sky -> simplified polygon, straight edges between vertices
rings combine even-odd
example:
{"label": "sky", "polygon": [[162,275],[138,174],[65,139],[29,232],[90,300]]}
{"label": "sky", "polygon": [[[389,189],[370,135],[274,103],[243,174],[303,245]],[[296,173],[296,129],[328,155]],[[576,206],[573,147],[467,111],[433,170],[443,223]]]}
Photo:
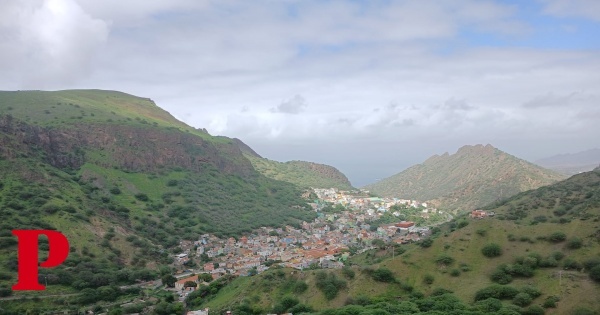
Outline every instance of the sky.
{"label": "sky", "polygon": [[575,153],[600,146],[600,0],[533,0],[529,1],[455,0],[423,1],[364,0],[342,1],[316,0],[23,0],[0,2],[0,90],[54,90],[86,88],[116,90],[152,99],[161,107],[191,126],[207,129],[211,134],[240,138],[263,156],[276,161],[305,160],[336,166],[358,187],[392,175],[435,154],[452,153],[464,145],[491,144],[513,155],[531,161],[561,153]]}

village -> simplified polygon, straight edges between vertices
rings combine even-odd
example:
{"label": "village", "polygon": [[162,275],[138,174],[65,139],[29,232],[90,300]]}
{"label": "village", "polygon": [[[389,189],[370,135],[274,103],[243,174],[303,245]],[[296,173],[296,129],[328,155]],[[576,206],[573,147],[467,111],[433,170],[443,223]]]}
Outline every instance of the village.
{"label": "village", "polygon": [[[247,276],[263,272],[273,265],[298,269],[325,268],[342,268],[345,262],[351,255],[371,249],[378,240],[388,243],[404,244],[418,241],[429,236],[431,232],[429,226],[415,222],[427,223],[434,218],[446,220],[452,216],[418,201],[405,199],[370,197],[367,191],[354,191],[348,192],[332,189],[312,189],[305,197],[317,197],[310,204],[317,215],[313,222],[303,222],[297,227],[289,226],[278,228],[263,227],[237,239],[232,237],[224,239],[208,234],[200,235],[198,240],[185,240],[180,242],[181,253],[176,255],[174,264],[179,274],[174,289],[183,290],[186,282],[198,282],[198,274],[210,274],[213,279],[217,279],[227,274]],[[416,218],[416,220],[404,220],[407,218]]]}

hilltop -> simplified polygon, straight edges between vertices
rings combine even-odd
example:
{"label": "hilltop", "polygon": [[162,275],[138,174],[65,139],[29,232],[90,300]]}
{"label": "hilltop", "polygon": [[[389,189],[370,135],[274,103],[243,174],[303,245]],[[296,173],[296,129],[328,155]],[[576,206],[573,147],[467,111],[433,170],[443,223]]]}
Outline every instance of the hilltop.
{"label": "hilltop", "polygon": [[599,165],[600,165],[600,149],[597,148],[571,154],[561,154],[535,161],[535,163],[543,167],[554,170],[562,174],[571,175],[583,172],[590,171]]}
{"label": "hilltop", "polygon": [[317,163],[302,161],[297,161],[279,162],[260,157],[258,154],[245,151],[244,155],[252,164],[254,168],[266,177],[291,183],[303,188],[336,188],[344,190],[349,190],[354,189],[346,176],[336,168],[332,166]]}
{"label": "hilltop", "polygon": [[436,229],[430,242],[396,246],[395,257],[391,252],[391,244],[366,252],[351,259],[344,269],[295,271],[288,269],[271,270],[258,276],[235,279],[215,295],[203,300],[189,299],[192,303],[215,310],[223,309],[273,311],[286,305],[298,309],[306,309],[323,314],[344,314],[376,309],[381,309],[390,313],[405,312],[413,314],[435,310],[447,313],[454,310],[458,314],[544,314],[593,314],[600,310],[596,297],[600,294],[600,202],[600,168],[548,186],[522,193],[488,208],[487,213],[496,215],[478,219],[462,216]]}
{"label": "hilltop", "polygon": [[559,174],[510,155],[489,145],[462,146],[455,154],[434,155],[421,164],[413,166],[400,173],[364,187],[374,193],[385,196],[414,199],[431,202],[441,208],[452,210],[464,211],[473,209],[527,190],[550,184],[564,178]]}
{"label": "hilltop", "polygon": [[[206,131],[187,126],[149,100],[119,92],[94,90],[0,92],[0,215],[3,219],[0,240],[0,273],[5,281],[13,279],[16,266],[15,241],[9,231],[13,229],[56,229],[63,232],[71,241],[70,265],[73,277],[59,276],[51,284],[62,284],[79,290],[141,279],[153,278],[152,271],[172,260],[168,254],[183,239],[197,239],[199,234],[210,233],[222,236],[235,236],[262,226],[297,225],[304,220],[312,220],[314,213],[301,197],[302,191],[292,184],[267,178],[256,171],[232,138],[210,136]],[[116,280],[116,273],[123,268],[141,271]],[[99,281],[78,274],[92,272],[104,280]]]}

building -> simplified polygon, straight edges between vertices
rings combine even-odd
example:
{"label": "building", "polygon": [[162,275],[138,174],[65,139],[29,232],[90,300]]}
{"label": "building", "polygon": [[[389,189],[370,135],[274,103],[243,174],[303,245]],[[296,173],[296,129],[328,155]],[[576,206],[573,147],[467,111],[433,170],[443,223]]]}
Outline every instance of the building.
{"label": "building", "polygon": [[474,218],[481,219],[487,217],[487,215],[486,211],[482,210],[473,210],[470,215],[472,217],[470,218]]}
{"label": "building", "polygon": [[197,285],[198,281],[198,275],[196,275],[194,276],[188,277],[177,281],[175,284],[175,288],[178,290],[183,290],[184,288],[184,284],[189,281],[192,281],[196,283]]}

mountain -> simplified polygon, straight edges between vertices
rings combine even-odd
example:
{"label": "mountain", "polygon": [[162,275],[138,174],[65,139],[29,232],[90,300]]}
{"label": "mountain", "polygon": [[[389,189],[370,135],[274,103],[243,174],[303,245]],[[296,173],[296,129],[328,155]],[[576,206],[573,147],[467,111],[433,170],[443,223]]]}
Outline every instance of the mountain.
{"label": "mountain", "polygon": [[462,146],[455,154],[434,155],[421,164],[413,166],[400,173],[365,187],[373,193],[385,196],[413,199],[430,202],[441,208],[453,210],[470,210],[477,207],[481,207],[491,202],[511,196],[517,193],[550,184],[563,178],[561,175],[510,155],[489,145]]}
{"label": "mountain", "polygon": [[[125,268],[153,268],[171,261],[167,250],[175,248],[181,240],[196,240],[200,234],[237,235],[262,226],[296,225],[315,216],[301,196],[302,191],[291,184],[267,178],[256,171],[233,139],[216,137],[182,123],[148,99],[112,91],[90,90],[51,91],[36,91],[0,92],[0,226],[0,274],[16,269],[15,240],[9,231],[15,229],[56,229],[63,232],[71,241],[70,266],[75,268],[71,277],[57,276],[56,281],[79,290],[105,283],[102,279],[115,279],[117,270]],[[73,283],[80,273],[92,272],[100,277],[97,281],[85,276],[86,281]],[[126,277],[110,284],[125,281]],[[140,278],[132,274],[132,281]],[[88,265],[75,262],[88,261]]]}
{"label": "mountain", "polygon": [[266,177],[291,183],[300,187],[305,188],[309,187],[316,188],[336,188],[344,190],[349,190],[354,189],[346,176],[336,168],[332,166],[317,163],[302,161],[296,161],[280,162],[267,159],[261,157],[253,151],[249,151],[244,148],[248,147],[240,141],[240,149],[244,152],[244,156],[251,162],[254,168]]}
{"label": "mountain", "polygon": [[543,167],[568,175],[572,175],[577,173],[589,171],[600,165],[600,149],[596,148],[572,154],[561,154],[535,161],[535,163]]}
{"label": "mountain", "polygon": [[[521,193],[486,208],[496,213],[494,217],[474,219],[464,215],[433,230],[430,244],[423,242],[396,246],[395,254],[388,249],[393,245],[388,243],[383,249],[373,249],[349,259],[344,269],[295,271],[283,269],[270,270],[258,276],[237,278],[213,296],[197,300],[192,295],[191,302],[198,302],[196,309],[206,307],[217,311],[231,309],[239,312],[250,309],[268,313],[286,305],[299,308],[310,309],[319,314],[359,314],[363,312],[389,314],[597,314],[600,310],[597,298],[600,294],[600,242],[600,167],[596,171],[580,174],[547,186]],[[498,248],[492,256],[486,248]],[[333,298],[326,298],[331,291],[337,292]],[[338,291],[331,284],[339,284]]]}

